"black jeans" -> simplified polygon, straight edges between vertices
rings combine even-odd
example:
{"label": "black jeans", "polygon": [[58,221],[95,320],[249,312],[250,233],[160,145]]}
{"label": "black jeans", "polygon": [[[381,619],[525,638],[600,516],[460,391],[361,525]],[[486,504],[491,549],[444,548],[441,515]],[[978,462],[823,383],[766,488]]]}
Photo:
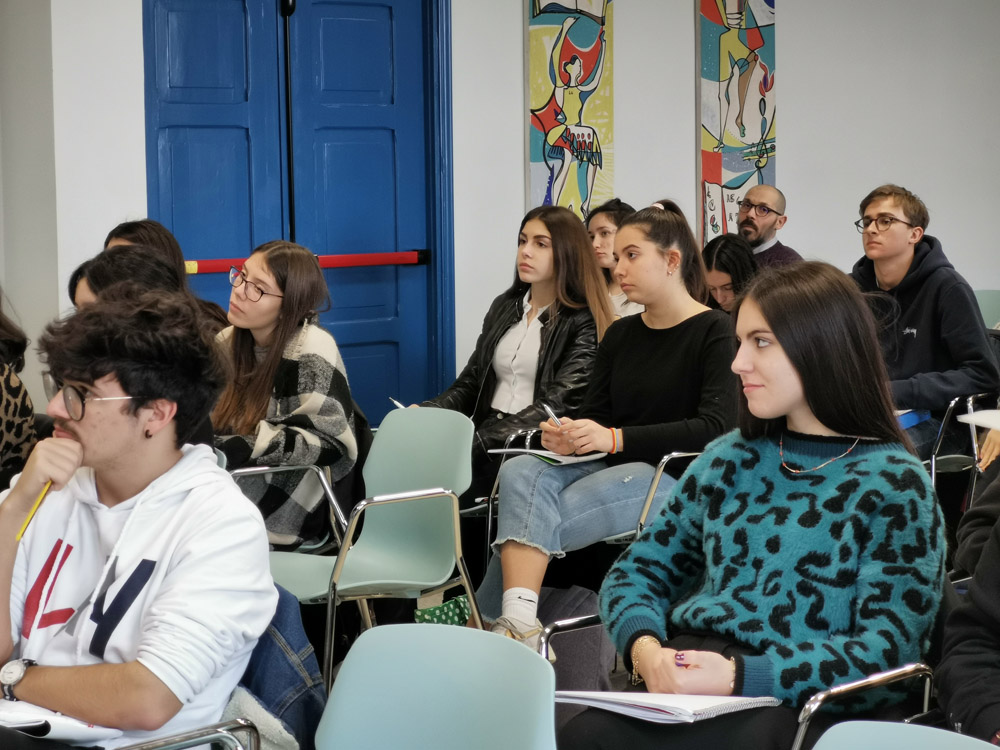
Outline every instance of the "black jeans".
{"label": "black jeans", "polygon": [[[687,724],[660,724],[597,709],[588,709],[569,721],[558,734],[557,745],[560,750],[617,750],[622,747],[631,750],[697,750],[786,750],[791,746],[798,728],[799,709],[784,706],[748,710]],[[753,653],[751,649],[722,637],[704,633],[683,633],[671,638],[666,645],[679,650],[699,650],[712,651],[726,656]],[[870,713],[850,715],[821,713],[813,716],[803,748],[809,749],[832,724],[846,719],[875,718]],[[893,707],[880,714],[879,718],[897,720],[914,713],[903,707]]]}

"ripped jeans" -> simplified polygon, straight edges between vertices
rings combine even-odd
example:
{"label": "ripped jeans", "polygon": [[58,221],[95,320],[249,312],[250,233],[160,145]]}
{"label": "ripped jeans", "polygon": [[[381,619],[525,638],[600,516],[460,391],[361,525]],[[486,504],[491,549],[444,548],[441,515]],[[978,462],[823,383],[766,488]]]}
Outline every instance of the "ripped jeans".
{"label": "ripped jeans", "polygon": [[[492,556],[483,581],[475,595],[485,618],[493,621],[499,617],[503,590],[499,548],[504,542],[511,540],[537,548],[552,557],[564,557],[566,552],[583,548],[607,537],[635,529],[655,468],[647,463],[637,462],[610,466],[602,460],[565,465],[553,465],[532,456],[520,456],[505,462],[500,471],[498,531]],[[653,518],[663,504],[677,480],[663,473],[647,518]]]}

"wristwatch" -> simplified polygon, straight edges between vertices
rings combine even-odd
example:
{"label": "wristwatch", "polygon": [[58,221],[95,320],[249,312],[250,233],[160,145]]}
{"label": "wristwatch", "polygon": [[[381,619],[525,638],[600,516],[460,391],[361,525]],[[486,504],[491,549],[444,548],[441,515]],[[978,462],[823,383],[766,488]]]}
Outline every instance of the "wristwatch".
{"label": "wristwatch", "polygon": [[9,662],[0,669],[0,686],[5,700],[14,701],[19,700],[14,696],[13,687],[21,681],[28,667],[36,665],[36,661],[28,659],[17,659]]}

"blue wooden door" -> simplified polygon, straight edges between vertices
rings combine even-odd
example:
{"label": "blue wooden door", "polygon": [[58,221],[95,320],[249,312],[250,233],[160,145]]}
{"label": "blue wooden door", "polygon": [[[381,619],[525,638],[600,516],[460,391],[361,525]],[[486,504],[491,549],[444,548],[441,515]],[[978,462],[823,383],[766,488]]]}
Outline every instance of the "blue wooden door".
{"label": "blue wooden door", "polygon": [[[144,48],[146,89],[148,213],[174,231],[188,259],[245,257],[255,245],[283,235],[283,189],[279,99],[278,24],[275,12],[265,12],[266,3],[237,0],[144,0]],[[229,294],[224,277],[194,277],[198,292],[226,307]]]}
{"label": "blue wooden door", "polygon": [[[442,316],[450,322],[450,291],[433,288],[451,275],[439,267],[452,261],[440,251],[449,228],[435,227],[429,201],[434,169],[429,153],[429,74],[430,0],[353,0],[299,0],[289,20],[292,152],[288,152],[284,28],[277,0],[144,0],[149,214],[174,230],[188,259],[245,257],[256,244],[290,234],[290,214],[294,214],[295,240],[320,255],[429,249],[432,265],[332,269],[325,271],[333,306],[320,319],[341,346],[354,396],[376,424],[390,407],[389,395],[406,402],[418,401],[438,391],[449,359],[433,355]],[[229,289],[223,274],[193,276],[194,291],[226,307]]]}
{"label": "blue wooden door", "polygon": [[[320,254],[368,253],[429,249],[428,235],[424,23],[421,3],[416,0],[300,0],[291,19],[292,99],[297,240]],[[378,417],[389,407],[388,395],[409,403],[428,392],[428,266],[389,266],[329,270],[327,276],[333,300],[332,310],[321,319],[340,345],[356,398]]]}

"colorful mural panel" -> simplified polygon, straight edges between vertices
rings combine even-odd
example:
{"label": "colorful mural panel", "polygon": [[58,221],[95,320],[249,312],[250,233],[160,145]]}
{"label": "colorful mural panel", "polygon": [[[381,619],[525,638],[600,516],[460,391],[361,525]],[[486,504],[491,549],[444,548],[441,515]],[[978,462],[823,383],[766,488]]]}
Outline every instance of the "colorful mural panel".
{"label": "colorful mural panel", "polygon": [[527,0],[529,13],[527,51],[528,99],[529,205],[562,205],[584,218],[589,209],[613,197],[613,173],[612,0],[565,0],[561,2]]}
{"label": "colorful mural panel", "polygon": [[699,0],[701,143],[700,173],[704,243],[723,233],[737,231],[737,206],[748,189],[758,184],[775,184],[775,0]]}

